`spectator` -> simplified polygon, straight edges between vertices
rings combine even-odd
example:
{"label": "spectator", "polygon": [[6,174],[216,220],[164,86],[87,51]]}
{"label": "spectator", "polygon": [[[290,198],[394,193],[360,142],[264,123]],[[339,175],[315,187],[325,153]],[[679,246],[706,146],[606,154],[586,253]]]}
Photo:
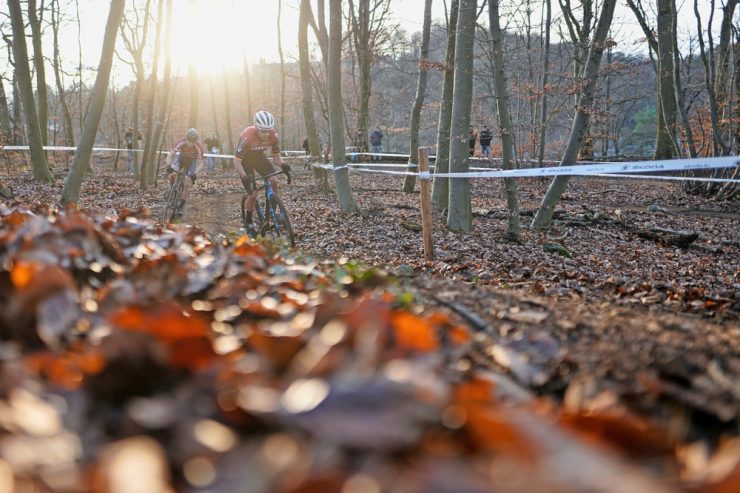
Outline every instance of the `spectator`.
{"label": "spectator", "polygon": [[[134,176],[134,150],[133,127],[128,127],[124,135],[125,143],[126,141],[127,155],[128,159],[127,162],[129,170],[130,175]],[[136,149],[140,148],[139,142],[143,141],[142,133],[138,130],[137,135]]]}
{"label": "spectator", "polygon": [[[221,142],[218,138],[215,133],[211,133],[208,138],[205,139],[204,142],[207,153],[215,154],[219,154]],[[211,156],[206,156],[207,168],[210,173],[214,170],[215,162],[215,158]]]}
{"label": "spectator", "polygon": [[484,126],[483,130],[479,136],[479,140],[481,148],[482,156],[489,160],[491,149],[492,134],[488,126]]}
{"label": "spectator", "polygon": [[372,160],[381,161],[381,153],[383,152],[382,141],[384,135],[379,126],[377,126],[370,136],[370,143],[372,148],[371,150],[373,155]]}
{"label": "spectator", "polygon": [[469,147],[469,156],[473,158],[475,150],[476,143],[478,136],[473,126],[471,124],[469,131],[468,137]]}
{"label": "spectator", "polygon": [[310,153],[310,149],[308,137],[307,137],[303,140],[302,147],[306,155],[309,155]]}

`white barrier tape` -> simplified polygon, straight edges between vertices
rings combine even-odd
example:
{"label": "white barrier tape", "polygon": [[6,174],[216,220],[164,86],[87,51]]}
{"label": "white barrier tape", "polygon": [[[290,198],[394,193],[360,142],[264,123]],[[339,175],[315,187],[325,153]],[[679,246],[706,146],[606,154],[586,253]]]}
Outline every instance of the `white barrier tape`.
{"label": "white barrier tape", "polygon": [[[612,176],[629,176],[635,173],[682,171],[692,171],[725,168],[732,168],[740,165],[740,158],[733,156],[721,157],[695,158],[688,159],[649,161],[619,163],[602,163],[596,164],[508,170],[488,170],[483,172],[435,173],[434,177],[447,178],[491,178],[559,176],[598,176],[602,174]],[[374,170],[359,168],[352,166],[356,171],[362,172],[402,176],[419,176],[419,173],[404,171]],[[319,165],[328,169],[344,169],[351,166],[347,165],[337,168],[330,165]]]}
{"label": "white barrier tape", "polygon": [[557,176],[567,176],[609,174],[628,174],[654,172],[683,171],[691,171],[721,168],[732,168],[740,165],[740,159],[736,156],[698,158],[674,160],[663,160],[643,162],[609,163],[524,169],[507,170],[486,172],[440,173],[435,176],[451,178],[495,178],[518,177]]}
{"label": "white barrier tape", "polygon": [[340,166],[336,167],[335,166],[331,164],[317,163],[313,163],[313,167],[315,167],[327,170],[335,171],[339,171],[345,169],[349,169],[349,166],[345,164],[345,165]]}
{"label": "white barrier tape", "polygon": [[419,175],[418,174],[420,180],[431,180],[433,176],[429,171],[423,171],[425,172],[420,172]]}
{"label": "white barrier tape", "polygon": [[665,176],[643,175],[615,174],[594,174],[589,176],[617,178],[625,178],[649,180],[688,181],[710,182],[725,183],[736,183],[740,184],[740,179],[710,178],[678,176]]}

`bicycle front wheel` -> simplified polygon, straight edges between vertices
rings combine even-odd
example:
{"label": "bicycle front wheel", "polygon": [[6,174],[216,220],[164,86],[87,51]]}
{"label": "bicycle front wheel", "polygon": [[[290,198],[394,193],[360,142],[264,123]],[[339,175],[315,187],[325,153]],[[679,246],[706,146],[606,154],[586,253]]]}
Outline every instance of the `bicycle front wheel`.
{"label": "bicycle front wheel", "polygon": [[164,224],[170,223],[176,210],[182,190],[181,184],[182,180],[178,177],[168,190],[166,197],[165,206],[161,218],[161,222]]}
{"label": "bicycle front wheel", "polygon": [[261,204],[260,201],[256,199],[251,222],[247,221],[246,203],[249,197],[249,194],[242,194],[240,205],[241,207],[241,218],[244,229],[247,230],[251,227],[259,234],[263,233],[266,226],[266,222],[264,204],[264,199]]}
{"label": "bicycle front wheel", "polygon": [[278,236],[282,236],[289,240],[291,247],[295,246],[295,238],[287,211],[280,198],[274,195],[271,200],[272,205],[272,209],[274,213],[273,222],[272,226]]}

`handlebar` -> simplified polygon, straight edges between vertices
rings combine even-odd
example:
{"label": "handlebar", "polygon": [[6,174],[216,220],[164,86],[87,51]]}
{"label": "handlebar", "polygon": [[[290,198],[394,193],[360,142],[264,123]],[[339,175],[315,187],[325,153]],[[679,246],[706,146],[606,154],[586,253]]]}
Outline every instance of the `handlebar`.
{"label": "handlebar", "polygon": [[261,177],[261,178],[266,180],[267,179],[273,176],[276,176],[281,174],[285,174],[287,178],[287,182],[289,185],[292,181],[292,179],[290,171],[280,170],[278,170],[273,172]]}

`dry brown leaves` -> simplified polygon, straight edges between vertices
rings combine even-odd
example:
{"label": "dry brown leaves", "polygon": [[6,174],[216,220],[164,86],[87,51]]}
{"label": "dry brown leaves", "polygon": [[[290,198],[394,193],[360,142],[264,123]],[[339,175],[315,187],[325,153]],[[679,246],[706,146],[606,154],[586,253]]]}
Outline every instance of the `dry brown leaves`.
{"label": "dry brown leaves", "polygon": [[[402,292],[386,283],[386,273],[347,261],[317,263],[304,256],[243,238],[213,242],[195,227],[160,228],[147,219],[145,212],[123,212],[116,218],[31,206],[0,206],[0,473],[0,491],[145,491],[350,492],[542,492],[729,491],[738,490],[740,455],[736,438],[712,444],[677,442],[667,425],[634,414],[617,400],[584,395],[563,409],[548,399],[511,398],[502,378],[475,365],[472,351],[480,341],[445,313],[409,310]],[[553,342],[539,337],[530,338],[532,357],[552,358]],[[522,350],[513,343],[499,347],[503,361]],[[511,313],[521,321],[541,320],[540,313]]]}

